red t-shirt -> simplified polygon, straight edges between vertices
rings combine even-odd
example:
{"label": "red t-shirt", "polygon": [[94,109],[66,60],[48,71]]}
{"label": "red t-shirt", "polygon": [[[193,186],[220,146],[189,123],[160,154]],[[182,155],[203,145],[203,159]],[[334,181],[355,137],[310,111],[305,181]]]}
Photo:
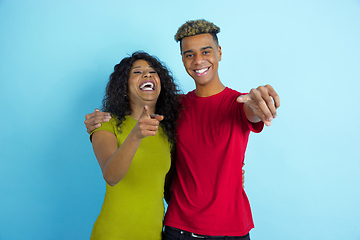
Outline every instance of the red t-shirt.
{"label": "red t-shirt", "polygon": [[236,99],[241,93],[226,87],[221,93],[208,97],[197,97],[194,90],[183,97],[183,110],[180,115],[178,129],[176,171],[172,185],[172,195],[165,218],[165,225],[202,235],[221,236],[244,236],[254,227],[249,201],[242,187],[242,169],[244,157],[250,131],[259,132],[263,129],[263,122],[253,124],[248,121],[243,110],[243,104],[239,104]]}

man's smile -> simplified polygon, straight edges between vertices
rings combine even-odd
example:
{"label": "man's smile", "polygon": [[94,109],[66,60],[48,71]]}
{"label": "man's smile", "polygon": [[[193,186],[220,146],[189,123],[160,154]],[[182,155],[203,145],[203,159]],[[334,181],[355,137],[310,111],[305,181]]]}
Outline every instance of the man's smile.
{"label": "man's smile", "polygon": [[211,67],[207,67],[205,68],[193,70],[196,74],[196,75],[201,76],[207,73],[207,72],[210,68]]}

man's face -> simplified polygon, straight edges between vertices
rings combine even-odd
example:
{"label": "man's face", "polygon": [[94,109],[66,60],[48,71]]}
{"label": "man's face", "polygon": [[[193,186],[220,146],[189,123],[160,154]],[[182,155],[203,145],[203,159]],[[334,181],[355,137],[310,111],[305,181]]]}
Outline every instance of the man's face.
{"label": "man's face", "polygon": [[216,44],[213,39],[212,35],[207,33],[183,38],[181,42],[182,56],[182,60],[185,68],[188,74],[194,79],[197,86],[199,85],[204,86],[208,85],[215,80],[219,81],[218,70],[218,63],[221,59],[222,52],[221,51],[221,47]]}

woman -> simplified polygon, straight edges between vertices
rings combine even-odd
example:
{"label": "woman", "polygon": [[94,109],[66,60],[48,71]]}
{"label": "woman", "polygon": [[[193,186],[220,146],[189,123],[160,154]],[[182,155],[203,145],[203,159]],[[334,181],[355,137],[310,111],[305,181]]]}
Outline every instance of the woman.
{"label": "woman", "polygon": [[144,52],[135,52],[129,57],[123,59],[120,63],[116,65],[107,85],[102,110],[111,113],[112,117],[109,122],[102,123],[101,127],[94,130],[90,136],[95,154],[101,168],[106,183],[106,192],[104,202],[100,213],[94,225],[91,236],[91,240],[106,239],[161,239],[164,211],[163,198],[165,176],[169,169],[171,161],[170,156],[171,148],[175,142],[176,121],[180,107],[177,97],[179,92],[171,74],[163,64],[156,58]]}

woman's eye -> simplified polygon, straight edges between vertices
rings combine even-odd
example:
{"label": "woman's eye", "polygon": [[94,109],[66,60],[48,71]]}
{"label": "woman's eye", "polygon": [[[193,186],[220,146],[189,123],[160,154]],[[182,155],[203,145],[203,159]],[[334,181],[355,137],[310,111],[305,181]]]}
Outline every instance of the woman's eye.
{"label": "woman's eye", "polygon": [[141,73],[141,71],[135,71],[132,73],[137,74]]}

